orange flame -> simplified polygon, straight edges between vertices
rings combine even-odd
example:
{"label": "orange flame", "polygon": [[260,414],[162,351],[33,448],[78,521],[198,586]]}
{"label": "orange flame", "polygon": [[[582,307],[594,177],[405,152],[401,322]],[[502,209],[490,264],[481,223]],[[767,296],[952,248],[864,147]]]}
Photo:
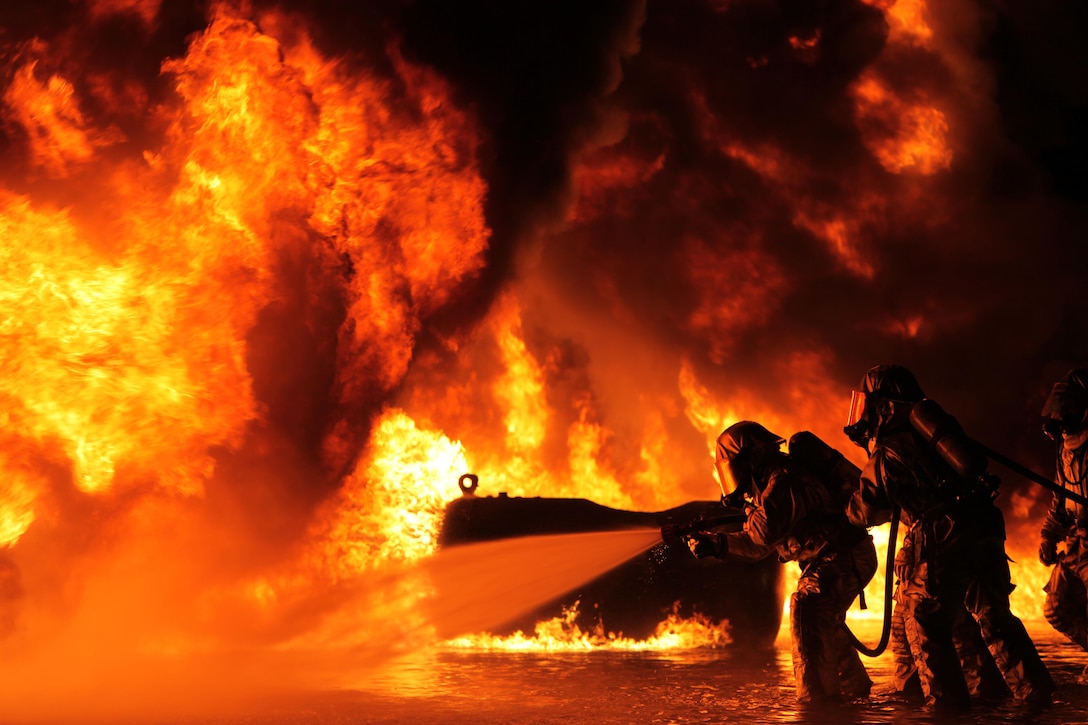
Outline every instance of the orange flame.
{"label": "orange flame", "polygon": [[438,433],[422,430],[402,411],[388,408],[379,419],[369,444],[370,454],[364,457],[329,506],[330,519],[317,534],[317,540],[328,542],[320,555],[326,564],[320,569],[332,570],[333,579],[377,569],[391,562],[413,561],[433,552],[444,506],[460,492],[451,484],[469,468],[462,446]]}
{"label": "orange flame", "polygon": [[523,455],[538,451],[543,443],[550,414],[544,394],[543,372],[537,360],[528,352],[522,336],[520,307],[514,297],[508,295],[492,319],[505,370],[496,381],[494,391],[497,399],[505,404],[506,447],[520,460]]}
{"label": "orange flame", "polygon": [[[70,461],[77,486],[88,492],[152,481],[182,491],[199,494],[215,469],[211,449],[238,447],[247,424],[260,416],[247,369],[247,334],[275,293],[276,255],[318,233],[332,245],[320,255],[344,254],[361,272],[351,294],[343,348],[345,403],[358,395],[355,370],[366,370],[382,389],[397,383],[407,367],[418,318],[444,303],[452,286],[479,268],[487,237],[480,209],[484,186],[470,161],[473,144],[439,140],[471,132],[466,118],[442,102],[444,88],[432,77],[396,59],[409,99],[414,99],[427,120],[413,125],[394,111],[378,112],[387,91],[384,83],[348,75],[344,66],[320,58],[300,33],[296,45],[284,46],[221,7],[206,32],[195,38],[186,57],[165,62],[183,104],[170,118],[167,146],[145,154],[146,166],[124,166],[109,180],[125,217],[94,228],[79,216],[6,194],[0,221],[8,242],[2,283],[8,374],[0,385],[17,437],[44,455]],[[55,177],[69,176],[118,135],[92,127],[81,113],[71,85],[56,75],[41,84],[32,59],[19,70],[4,96],[8,117],[26,129],[34,162]],[[403,219],[399,236],[377,231],[390,218]],[[439,210],[427,201],[437,195],[453,201]]]}
{"label": "orange flame", "polygon": [[875,73],[866,72],[854,87],[857,118],[866,144],[884,168],[893,173],[900,173],[910,170],[926,175],[945,170],[951,166],[953,155],[948,145],[949,126],[944,113],[937,108],[924,102],[913,104],[906,103],[896,96],[891,90]]}
{"label": "orange flame", "polygon": [[[259,26],[221,7],[184,56],[163,63],[177,96],[155,110],[163,144],[130,159],[101,158],[120,138],[112,128],[99,128],[61,72],[40,81],[41,55],[63,64],[45,43],[30,44],[3,97],[4,120],[25,132],[29,165],[57,181],[57,196],[78,199],[70,208],[0,189],[0,226],[5,240],[0,299],[5,370],[0,386],[6,417],[0,468],[0,546],[11,548],[30,567],[53,565],[44,543],[54,538],[94,541],[91,526],[108,527],[92,585],[84,587],[78,562],[55,576],[83,600],[83,610],[61,629],[47,613],[18,608],[18,586],[4,586],[0,617],[36,656],[24,662],[25,694],[40,662],[59,657],[81,663],[106,635],[125,631],[103,672],[123,671],[125,657],[186,655],[244,630],[271,640],[294,633],[291,614],[306,587],[317,597],[328,591],[315,575],[333,584],[360,571],[373,551],[394,562],[429,552],[449,483],[468,468],[456,444],[446,440],[446,464],[402,472],[386,452],[366,458],[357,477],[404,484],[410,500],[373,486],[365,511],[388,528],[363,534],[348,516],[332,520],[346,531],[331,534],[328,561],[306,551],[308,575],[264,561],[265,571],[228,584],[241,562],[205,562],[217,545],[247,532],[223,530],[202,538],[201,505],[138,495],[153,490],[199,499],[214,481],[219,491],[246,482],[216,478],[221,457],[236,451],[279,456],[251,370],[294,364],[290,359],[272,360],[253,332],[270,309],[292,294],[304,306],[328,288],[344,288],[336,401],[345,412],[324,446],[333,468],[358,455],[357,409],[402,380],[422,318],[446,303],[456,286],[480,269],[488,238],[482,212],[484,186],[474,161],[475,131],[470,118],[450,104],[445,84],[390,52],[396,77],[384,80],[316,53],[297,23],[282,44],[271,33],[290,19],[269,15]],[[393,410],[375,426],[373,448],[387,445],[418,465],[427,432]],[[83,497],[105,501],[100,520],[69,521],[90,505]],[[350,478],[343,489],[348,501],[363,485]],[[151,575],[139,550],[159,555]],[[35,527],[45,527],[29,549],[22,548]],[[109,606],[109,596],[122,597],[128,606]],[[277,479],[271,463],[261,476]],[[50,592],[32,591],[34,602]]]}
{"label": "orange flame", "polygon": [[927,20],[928,9],[926,0],[863,0],[868,4],[883,10],[889,26],[889,42],[925,45],[933,38],[933,31]]}
{"label": "orange flame", "polygon": [[[35,511],[38,490],[42,488],[44,483],[33,471],[23,470],[6,460],[4,468],[8,471],[0,492],[0,501],[4,502],[0,510],[0,547],[13,546],[33,522],[36,516]],[[12,475],[18,473],[23,475]]]}
{"label": "orange flame", "polygon": [[25,129],[29,138],[31,155],[37,165],[42,167],[53,177],[67,176],[72,166],[89,161],[98,149],[124,139],[119,132],[111,129],[101,130],[90,128],[77,103],[73,86],[62,77],[53,74],[44,84],[38,80],[35,73],[38,61],[31,60],[20,68],[2,98],[9,111],[10,118]]}
{"label": "orange flame", "polygon": [[[214,321],[206,317],[208,298],[237,299],[242,290],[193,284],[204,269],[197,254],[184,261],[171,253],[151,256],[159,264],[152,274],[138,246],[116,261],[89,248],[86,235],[65,212],[36,211],[26,199],[7,197],[0,220],[7,238],[23,242],[5,247],[7,260],[2,279],[8,373],[0,383],[0,392],[9,402],[12,432],[45,455],[60,455],[71,463],[76,484],[86,492],[109,489],[120,466],[129,482],[151,479],[182,491],[199,492],[215,465],[207,450],[214,445],[237,445],[244,423],[256,415],[240,345],[230,345],[238,325],[246,325],[251,307],[241,301],[230,313]],[[184,334],[185,329],[201,330],[203,337]],[[177,239],[179,252],[187,240]]]}
{"label": "orange flame", "polygon": [[677,607],[657,626],[653,634],[644,639],[638,640],[625,637],[620,633],[605,632],[600,625],[592,632],[583,631],[576,621],[580,607],[577,601],[571,608],[564,608],[562,615],[536,624],[532,636],[519,631],[507,636],[496,636],[485,633],[455,638],[443,644],[450,649],[551,652],[596,650],[648,651],[667,650],[683,650],[726,647],[732,642],[727,621],[715,622],[700,614],[686,619],[679,616]]}

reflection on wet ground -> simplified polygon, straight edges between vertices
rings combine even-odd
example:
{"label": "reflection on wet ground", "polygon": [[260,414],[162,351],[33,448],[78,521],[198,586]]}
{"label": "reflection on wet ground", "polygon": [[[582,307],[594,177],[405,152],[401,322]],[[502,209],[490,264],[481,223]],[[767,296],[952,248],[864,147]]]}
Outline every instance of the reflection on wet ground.
{"label": "reflection on wet ground", "polygon": [[[891,655],[864,660],[874,681],[874,694],[867,702],[819,710],[804,710],[794,702],[788,636],[780,636],[776,651],[759,656],[732,651],[656,652],[513,653],[433,652],[421,654],[343,690],[294,698],[250,721],[290,725],[305,723],[455,723],[548,725],[574,722],[598,725],[656,723],[1008,723],[1062,724],[1088,722],[1088,685],[1077,682],[1088,663],[1088,654],[1067,643],[1043,622],[1027,624],[1059,687],[1054,705],[1038,713],[1016,705],[978,706],[968,714],[949,720],[923,710],[919,703],[890,697]],[[863,641],[877,641],[880,623],[864,622],[852,626]]]}

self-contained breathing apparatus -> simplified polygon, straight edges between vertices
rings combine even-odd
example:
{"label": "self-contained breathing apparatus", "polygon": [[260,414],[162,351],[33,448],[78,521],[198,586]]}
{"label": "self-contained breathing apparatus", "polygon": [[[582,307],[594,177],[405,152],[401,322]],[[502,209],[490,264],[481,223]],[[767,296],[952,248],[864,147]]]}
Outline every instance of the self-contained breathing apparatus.
{"label": "self-contained breathing apparatus", "polygon": [[[960,503],[981,502],[992,503],[997,497],[1001,479],[987,470],[991,460],[1040,485],[1086,504],[1087,500],[969,437],[955,418],[946,412],[932,399],[924,398],[911,405],[909,417],[911,428],[936,455],[942,474],[938,482],[938,489],[948,507],[954,509]],[[866,648],[850,633],[855,649],[873,658],[883,652],[889,640],[892,592],[894,579],[894,551],[900,507],[895,506],[892,517],[885,582],[885,622],[880,643],[874,648]],[[850,423],[861,429],[857,423],[858,417],[853,400]]]}
{"label": "self-contained breathing apparatus", "polygon": [[[827,490],[836,508],[844,509],[860,480],[861,470],[838,451],[809,431],[802,431],[791,437],[786,445],[790,459],[815,476]],[[720,454],[716,463],[723,491],[721,502],[726,510],[734,513],[726,513],[719,517],[711,517],[677,525],[669,525],[662,528],[662,537],[668,543],[675,543],[699,531],[707,531],[721,524],[743,522],[751,506],[752,493],[747,486],[738,484],[733,462]],[[785,441],[759,426],[751,423],[745,430],[746,435],[753,435],[762,444],[772,448]]]}
{"label": "self-contained breathing apparatus", "polygon": [[912,427],[936,455],[945,470],[938,483],[939,491],[949,504],[974,500],[992,501],[997,497],[1000,479],[988,472],[988,460],[984,448],[967,436],[956,419],[947,413],[932,399],[926,398],[912,405],[909,418]]}
{"label": "self-contained breathing apparatus", "polygon": [[[992,502],[997,496],[999,479],[988,472],[987,449],[968,437],[956,419],[947,413],[934,401],[921,395],[919,389],[913,400],[888,399],[887,404],[894,406],[909,406],[909,420],[911,428],[926,446],[936,454],[938,496],[942,501],[939,508],[946,513],[970,502]],[[892,602],[894,590],[894,561],[900,511],[897,505],[893,508],[886,561],[884,622],[879,643],[871,648],[864,645],[850,632],[853,645],[861,653],[874,658],[884,652],[890,640]],[[876,432],[876,422],[871,419],[870,401],[867,394],[854,392],[847,425],[844,430],[854,443],[866,448],[869,440]]]}
{"label": "self-contained breathing apparatus", "polygon": [[993,461],[1036,484],[1088,507],[1088,498],[1066,489],[1062,486],[966,435],[954,417],[946,413],[935,401],[924,399],[913,406],[910,416],[912,426],[937,454],[939,459],[950,468],[952,472],[964,482],[961,491],[950,490],[953,499],[974,496],[996,498],[1000,481],[998,477],[988,472],[988,462]]}
{"label": "self-contained breathing apparatus", "polygon": [[824,483],[836,504],[845,507],[860,481],[861,469],[851,462],[840,452],[809,431],[801,431],[790,437],[788,444],[789,456],[803,465]]}

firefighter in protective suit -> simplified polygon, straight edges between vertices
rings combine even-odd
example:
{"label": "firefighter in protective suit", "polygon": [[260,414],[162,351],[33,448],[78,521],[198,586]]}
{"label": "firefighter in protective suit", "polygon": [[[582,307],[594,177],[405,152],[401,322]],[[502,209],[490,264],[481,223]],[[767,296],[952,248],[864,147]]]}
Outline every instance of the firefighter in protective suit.
{"label": "firefighter in protective suit", "polygon": [[720,558],[762,559],[777,552],[780,561],[796,561],[802,573],[791,599],[790,620],[796,693],[800,702],[819,702],[866,697],[873,685],[845,629],[845,612],[874,575],[877,565],[875,547],[867,530],[848,524],[841,500],[837,501],[824,482],[780,450],[785,440],[756,422],[742,421],[727,428],[717,439],[716,465],[726,499],[745,498],[748,516],[742,531],[718,534],[698,532],[687,539],[695,557],[716,556]]}
{"label": "firefighter in protective suit", "polygon": [[[1046,566],[1055,565],[1045,590],[1044,616],[1053,627],[1082,648],[1088,651],[1088,522],[1088,509],[1057,492],[1042,528],[1039,559]],[[1055,383],[1043,409],[1044,431],[1059,444],[1056,459],[1056,482],[1065,489],[1083,496],[1088,494],[1088,368],[1070,370],[1059,382]],[[1064,543],[1064,553],[1058,554],[1058,543]]]}
{"label": "firefighter in protective suit", "polygon": [[[907,613],[911,605],[910,599],[925,595],[925,583],[915,578],[915,543],[913,539],[917,532],[904,517],[901,523],[906,529],[902,544],[895,556],[894,570],[897,583],[895,592],[889,645],[892,652],[894,665],[892,683],[896,693],[912,696],[921,696],[922,692],[914,648],[921,638],[917,623]],[[952,636],[970,696],[993,702],[1005,699],[1010,693],[1003,677],[987,647],[977,623],[965,607],[961,607],[953,622]]]}
{"label": "firefighter in protective suit", "polygon": [[878,365],[866,372],[852,399],[849,419],[844,431],[851,440],[871,453],[858,488],[846,511],[854,524],[867,527],[888,522],[897,505],[910,523],[911,596],[902,597],[906,616],[913,626],[908,629],[925,701],[936,708],[961,710],[969,707],[969,691],[954,641],[957,617],[964,607],[977,622],[987,646],[1014,697],[1035,705],[1046,705],[1055,685],[1021,621],[1010,611],[1011,576],[1004,547],[1004,516],[994,503],[995,491],[982,479],[968,480],[938,453],[937,440],[927,440],[911,422],[911,411],[926,397],[913,374],[901,365]]}

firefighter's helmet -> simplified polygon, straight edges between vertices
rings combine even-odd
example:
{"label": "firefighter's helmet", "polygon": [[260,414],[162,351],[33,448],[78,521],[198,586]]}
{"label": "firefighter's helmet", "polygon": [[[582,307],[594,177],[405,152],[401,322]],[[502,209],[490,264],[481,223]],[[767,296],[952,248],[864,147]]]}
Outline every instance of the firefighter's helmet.
{"label": "firefighter's helmet", "polygon": [[848,418],[844,431],[851,441],[864,448],[868,446],[868,441],[875,436],[881,423],[880,403],[886,401],[894,404],[907,404],[912,405],[924,399],[925,395],[913,373],[903,365],[883,364],[870,368],[863,377],[859,385],[859,389],[852,392]]}
{"label": "firefighter's helmet", "polygon": [[751,421],[740,421],[726,428],[717,439],[715,462],[723,495],[723,501],[730,501],[738,495],[754,494],[753,488],[756,484],[753,479],[752,470],[752,459],[767,451],[779,452],[785,439],[769,430],[759,423]]}

